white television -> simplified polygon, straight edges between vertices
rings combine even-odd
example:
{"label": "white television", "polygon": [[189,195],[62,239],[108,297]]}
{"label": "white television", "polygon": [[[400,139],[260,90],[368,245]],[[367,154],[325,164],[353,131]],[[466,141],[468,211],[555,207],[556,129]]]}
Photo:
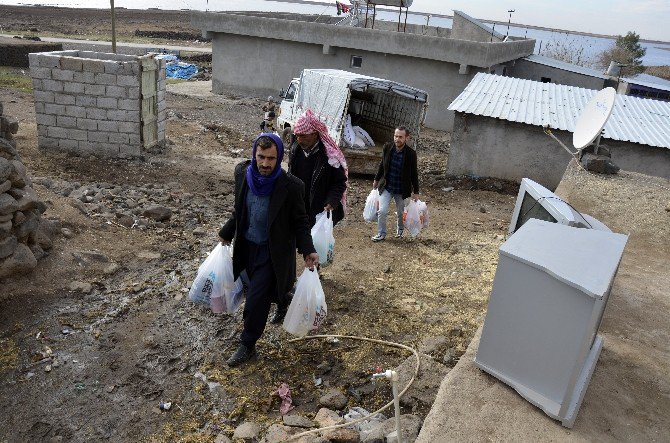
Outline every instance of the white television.
{"label": "white television", "polygon": [[611,232],[607,226],[587,214],[582,214],[555,194],[539,184],[528,178],[523,178],[520,186],[508,231],[509,236],[514,233],[530,219],[536,219],[579,228],[594,229],[602,231]]}

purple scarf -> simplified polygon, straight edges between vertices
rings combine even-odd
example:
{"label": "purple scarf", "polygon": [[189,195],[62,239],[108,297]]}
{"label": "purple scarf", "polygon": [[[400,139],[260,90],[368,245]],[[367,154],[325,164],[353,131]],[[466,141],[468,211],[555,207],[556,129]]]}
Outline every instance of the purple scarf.
{"label": "purple scarf", "polygon": [[[266,196],[271,194],[273,190],[275,181],[282,172],[281,165],[284,153],[284,146],[280,137],[274,134],[268,133],[263,133],[254,140],[252,148],[252,160],[246,171],[246,179],[250,189],[255,196]],[[256,154],[258,139],[261,137],[270,137],[277,147],[277,163],[275,169],[270,176],[263,176],[258,170],[255,156]]]}

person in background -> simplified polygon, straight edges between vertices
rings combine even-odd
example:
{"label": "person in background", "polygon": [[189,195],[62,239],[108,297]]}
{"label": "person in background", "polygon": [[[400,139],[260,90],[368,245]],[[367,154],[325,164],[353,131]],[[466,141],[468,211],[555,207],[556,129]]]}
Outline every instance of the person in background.
{"label": "person in background", "polygon": [[319,259],[312,242],[309,223],[304,204],[304,184],[280,168],[285,146],[276,134],[262,134],[253,142],[252,159],[239,163],[235,169],[235,205],[231,216],[219,231],[219,239],[224,245],[229,244],[235,239],[233,251],[233,271],[235,280],[245,270],[249,279],[243,316],[244,326],[237,349],[226,363],[231,367],[238,366],[256,355],[255,343],[262,336],[272,303],[286,304],[285,298],[292,287],[296,277],[295,249],[304,256],[305,267],[313,268],[318,264]]}
{"label": "person in background", "polygon": [[391,198],[395,200],[397,215],[397,224],[396,239],[403,236],[403,221],[404,201],[411,196],[414,200],[418,200],[419,188],[417,161],[417,156],[415,150],[407,145],[410,135],[408,130],[403,126],[398,126],[394,132],[393,143],[386,143],[383,148],[383,156],[373,182],[373,189],[379,190],[378,233],[371,238],[374,243],[385,240],[387,233],[387,219]]}
{"label": "person in background", "polygon": [[271,133],[276,131],[274,127],[275,123],[276,112],[276,105],[272,96],[269,96],[266,103],[263,105],[262,109],[264,113],[264,119],[261,125],[261,131],[267,133]]}

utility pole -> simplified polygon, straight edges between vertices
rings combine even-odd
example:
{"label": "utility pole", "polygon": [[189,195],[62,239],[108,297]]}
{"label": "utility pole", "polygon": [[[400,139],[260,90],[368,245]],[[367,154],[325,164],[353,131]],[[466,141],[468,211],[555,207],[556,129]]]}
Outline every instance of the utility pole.
{"label": "utility pole", "polygon": [[115,15],[114,0],[110,0],[111,6],[111,13],[112,35],[112,52],[116,54],[116,38],[115,19]]}
{"label": "utility pole", "polygon": [[509,15],[509,19],[508,24],[506,37],[510,36],[509,35],[509,30],[511,22],[511,15],[516,11],[512,9],[511,9],[509,10],[508,11]]}

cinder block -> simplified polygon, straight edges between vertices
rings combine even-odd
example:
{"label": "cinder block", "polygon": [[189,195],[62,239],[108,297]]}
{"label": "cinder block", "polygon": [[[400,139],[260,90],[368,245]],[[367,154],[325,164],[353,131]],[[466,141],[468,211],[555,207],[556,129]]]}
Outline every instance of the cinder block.
{"label": "cinder block", "polygon": [[[97,124],[97,120],[90,119],[86,118],[77,118],[77,128],[80,129],[88,131],[97,131],[98,129]],[[89,141],[90,139],[90,134],[95,132],[89,132]]]}
{"label": "cinder block", "polygon": [[123,121],[125,122],[119,122],[118,126],[118,130],[119,132],[132,134],[135,133],[139,134],[140,128],[140,124],[135,122],[127,122]]}
{"label": "cinder block", "polygon": [[129,155],[137,157],[142,155],[142,148],[140,145],[132,144],[128,144],[126,145],[122,145],[120,148],[119,152],[120,154]]}
{"label": "cinder block", "polygon": [[114,121],[103,120],[99,120],[98,123],[98,129],[99,131],[112,132],[118,132],[118,122]]}
{"label": "cinder block", "polygon": [[166,97],[166,91],[164,90],[159,90],[156,95],[159,102],[161,101],[165,101]]}
{"label": "cinder block", "polygon": [[97,73],[104,73],[104,63],[102,60],[86,59],[82,59],[82,69],[84,72]]}
{"label": "cinder block", "polygon": [[127,111],[126,117],[125,121],[132,122],[140,122],[140,112],[138,111]]}
{"label": "cinder block", "polygon": [[129,87],[127,90],[127,97],[130,99],[139,99],[140,97],[140,88],[138,87]]}
{"label": "cinder block", "polygon": [[93,108],[87,108],[86,115],[86,117],[90,119],[101,120],[105,120],[107,117],[107,112],[105,109]]}
{"label": "cinder block", "polygon": [[108,74],[112,74],[116,75],[120,73],[123,73],[123,62],[113,61],[106,61],[104,65],[104,72]]}
{"label": "cinder block", "polygon": [[55,126],[56,124],[56,116],[54,115],[50,115],[41,113],[37,113],[36,116],[36,121],[37,125],[51,126]]}
{"label": "cinder block", "polygon": [[74,105],[75,103],[75,96],[67,94],[56,93],[55,96],[55,103],[59,104],[68,105]]}
{"label": "cinder block", "polygon": [[44,88],[44,79],[32,78],[32,82],[33,88],[34,91],[43,90]]}
{"label": "cinder block", "polygon": [[96,132],[90,131],[92,132],[88,132],[88,141],[91,142],[108,143],[109,141],[109,135],[110,133],[98,131]]}
{"label": "cinder block", "polygon": [[119,99],[118,102],[118,108],[121,109],[131,111],[139,111],[140,107],[140,103],[139,99]]}
{"label": "cinder block", "polygon": [[32,70],[33,67],[39,67],[39,62],[40,54],[38,53],[30,53],[28,54],[29,62],[29,66]]}
{"label": "cinder block", "polygon": [[112,97],[124,99],[127,97],[127,89],[123,87],[117,86],[106,86],[106,96],[108,97]]}
{"label": "cinder block", "polygon": [[129,144],[134,145],[141,145],[141,137],[139,133],[130,133],[128,134],[129,138]]}
{"label": "cinder block", "polygon": [[56,80],[65,81],[72,81],[74,72],[69,70],[56,69],[52,69],[52,79]]}
{"label": "cinder block", "polygon": [[65,113],[65,115],[80,118],[85,118],[86,116],[86,109],[85,107],[77,106],[66,106]]}
{"label": "cinder block", "polygon": [[132,75],[118,75],[117,78],[117,86],[132,87],[139,87],[140,83],[138,76]]}
{"label": "cinder block", "polygon": [[95,83],[99,85],[116,85],[116,80],[117,76],[112,74],[97,73],[95,76]]}
{"label": "cinder block", "polygon": [[57,138],[66,138],[67,136],[67,130],[64,128],[56,126],[51,126],[49,127],[48,128],[48,137]]}
{"label": "cinder block", "polygon": [[67,132],[69,138],[74,140],[85,141],[88,139],[88,131],[77,129],[69,129]]}
{"label": "cinder block", "polygon": [[48,126],[42,125],[37,125],[37,129],[38,137],[47,137],[48,133]]}
{"label": "cinder block", "polygon": [[78,150],[79,146],[79,141],[72,139],[60,139],[59,142],[59,148],[70,151],[74,151]]}
{"label": "cinder block", "polygon": [[91,84],[95,82],[95,73],[93,72],[89,72],[83,71],[85,72],[74,72],[73,77],[73,81],[78,82],[84,83]]}
{"label": "cinder block", "polygon": [[55,68],[60,69],[60,56],[50,55],[40,55],[39,58],[39,66],[42,67],[51,68]]}
{"label": "cinder block", "polygon": [[65,93],[82,94],[84,93],[85,85],[84,83],[75,82],[73,81],[68,81],[70,82],[65,82],[63,86],[63,90]]}
{"label": "cinder block", "polygon": [[34,105],[36,114],[39,113],[45,113],[45,103],[41,102],[35,102]]}
{"label": "cinder block", "polygon": [[95,96],[79,95],[80,96],[76,96],[76,105],[78,106],[89,107],[93,107],[97,106],[97,99]]}
{"label": "cinder block", "polygon": [[123,110],[113,109],[111,109],[107,111],[107,118],[112,121],[119,122],[126,122],[127,120],[127,111]]}
{"label": "cinder block", "polygon": [[89,95],[93,95],[101,97],[105,95],[105,86],[103,85],[85,85],[84,88],[84,94]]}
{"label": "cinder block", "polygon": [[63,115],[65,111],[65,106],[63,105],[49,103],[45,103],[45,113],[48,114],[59,115]]}
{"label": "cinder block", "polygon": [[97,105],[99,108],[106,109],[117,109],[118,104],[118,100],[116,98],[106,97],[98,97],[97,100]]}
{"label": "cinder block", "polygon": [[34,96],[34,102],[54,103],[55,99],[55,95],[54,92],[50,91],[35,90],[33,94]]}
{"label": "cinder block", "polygon": [[63,115],[57,115],[56,118],[56,124],[58,127],[65,128],[76,128],[77,126],[76,118]]}
{"label": "cinder block", "polygon": [[166,110],[167,106],[167,105],[166,101],[162,100],[164,101],[159,101],[157,104],[157,110],[159,113]]}
{"label": "cinder block", "polygon": [[128,144],[129,140],[128,134],[124,133],[110,133],[109,136],[109,143]]}
{"label": "cinder block", "polygon": [[54,138],[40,135],[38,138],[38,142],[39,148],[58,148],[59,146],[59,139]]}
{"label": "cinder block", "polygon": [[39,81],[42,81],[42,90],[52,91],[57,92],[62,92],[63,90],[63,83],[60,81],[46,79],[42,80]]}
{"label": "cinder block", "polygon": [[61,69],[65,70],[76,71],[82,71],[83,67],[83,63],[81,58],[77,57],[71,57],[65,56],[61,58],[60,63]]}
{"label": "cinder block", "polygon": [[52,69],[43,67],[35,66],[31,66],[30,69],[30,74],[33,79],[50,79],[51,77],[51,70]]}

